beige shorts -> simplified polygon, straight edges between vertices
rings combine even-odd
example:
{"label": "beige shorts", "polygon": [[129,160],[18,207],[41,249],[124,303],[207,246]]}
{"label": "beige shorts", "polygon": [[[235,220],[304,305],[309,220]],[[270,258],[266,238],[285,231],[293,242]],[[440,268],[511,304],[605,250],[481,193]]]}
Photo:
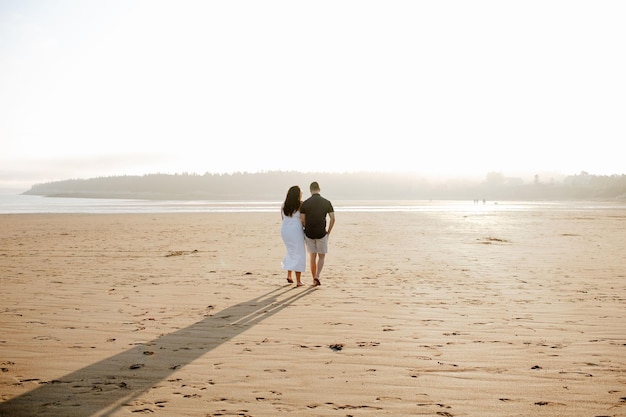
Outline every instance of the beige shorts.
{"label": "beige shorts", "polygon": [[319,239],[312,239],[305,236],[305,239],[307,250],[310,253],[326,254],[328,250],[328,239],[329,235],[327,233],[323,238]]}

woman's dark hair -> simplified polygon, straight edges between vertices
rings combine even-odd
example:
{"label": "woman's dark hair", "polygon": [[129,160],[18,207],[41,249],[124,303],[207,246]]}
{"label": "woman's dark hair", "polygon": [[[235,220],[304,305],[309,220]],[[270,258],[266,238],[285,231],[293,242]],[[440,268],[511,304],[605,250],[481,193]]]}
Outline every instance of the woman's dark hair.
{"label": "woman's dark hair", "polygon": [[288,191],[283,205],[283,212],[286,216],[290,216],[298,210],[299,210],[301,203],[301,190],[299,186],[291,186]]}

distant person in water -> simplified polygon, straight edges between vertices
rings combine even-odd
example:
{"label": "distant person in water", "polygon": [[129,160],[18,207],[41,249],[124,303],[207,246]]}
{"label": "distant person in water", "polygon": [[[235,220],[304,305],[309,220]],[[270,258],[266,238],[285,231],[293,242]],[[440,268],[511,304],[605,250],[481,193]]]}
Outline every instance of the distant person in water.
{"label": "distant person in water", "polygon": [[[328,250],[328,246],[329,236],[335,224],[335,218],[334,209],[331,202],[320,195],[320,185],[316,182],[310,183],[310,190],[311,196],[302,203],[300,210],[304,226],[304,230],[306,246],[309,254],[310,267],[313,279],[313,286],[321,286],[320,277]],[[329,220],[327,228],[327,216]]]}
{"label": "distant person in water", "polygon": [[287,281],[293,284],[293,272],[295,272],[296,286],[302,286],[301,275],[305,270],[306,264],[306,254],[303,227],[303,222],[301,218],[300,207],[302,203],[302,193],[299,186],[293,186],[289,188],[281,208],[281,217],[282,221],[281,230],[281,236],[286,248],[286,254],[281,264],[283,269],[287,271]]}

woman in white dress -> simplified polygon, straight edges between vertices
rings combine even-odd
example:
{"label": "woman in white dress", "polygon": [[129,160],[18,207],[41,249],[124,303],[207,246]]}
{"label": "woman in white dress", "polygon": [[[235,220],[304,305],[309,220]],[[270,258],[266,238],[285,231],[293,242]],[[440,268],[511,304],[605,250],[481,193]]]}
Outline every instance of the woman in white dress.
{"label": "woman in white dress", "polygon": [[286,248],[286,254],[282,261],[282,269],[287,270],[287,281],[293,284],[292,272],[295,272],[296,282],[296,286],[302,286],[301,279],[301,274],[305,271],[306,261],[306,253],[304,237],[303,226],[299,210],[302,203],[302,193],[299,186],[291,186],[281,207],[281,217],[282,221],[281,232],[281,236]]}

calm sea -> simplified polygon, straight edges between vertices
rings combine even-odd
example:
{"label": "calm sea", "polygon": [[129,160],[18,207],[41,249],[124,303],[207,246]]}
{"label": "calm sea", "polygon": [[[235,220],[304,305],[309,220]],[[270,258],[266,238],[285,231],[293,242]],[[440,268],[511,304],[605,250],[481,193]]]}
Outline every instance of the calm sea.
{"label": "calm sea", "polygon": [[[268,212],[279,211],[282,201],[221,201],[199,200],[195,201],[179,200],[160,200],[104,199],[82,198],[60,198],[24,195],[15,195],[5,194],[0,196],[0,214],[37,213],[169,213],[236,212]],[[383,200],[340,200],[332,199],[336,212],[343,211],[395,212],[417,211],[434,212],[511,211],[542,210],[584,210],[607,209],[626,210],[626,201],[610,202],[569,201],[565,202],[482,202],[476,204],[472,201]]]}

